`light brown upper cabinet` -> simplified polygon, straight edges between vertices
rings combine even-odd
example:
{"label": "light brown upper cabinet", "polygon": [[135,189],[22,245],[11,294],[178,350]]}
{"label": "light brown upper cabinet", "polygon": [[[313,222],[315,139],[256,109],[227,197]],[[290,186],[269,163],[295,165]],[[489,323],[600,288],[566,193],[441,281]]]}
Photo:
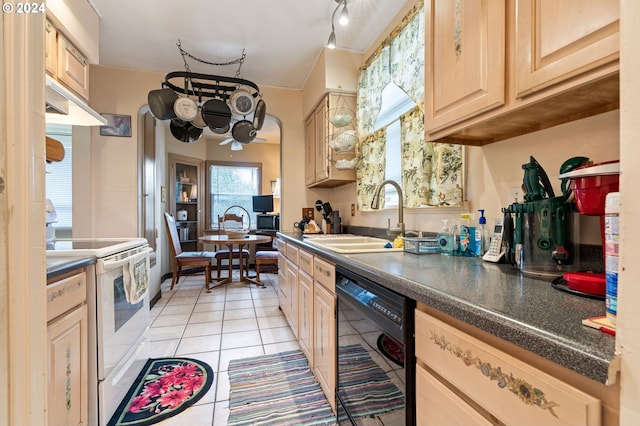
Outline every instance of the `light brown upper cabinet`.
{"label": "light brown upper cabinet", "polygon": [[89,100],[89,62],[85,56],[47,20],[45,26],[45,69],[48,74],[60,82],[69,89],[85,100]]}
{"label": "light brown upper cabinet", "polygon": [[[356,180],[355,163],[355,111],[356,95],[349,93],[330,93],[325,95],[305,121],[305,182],[308,187],[336,187]],[[350,116],[349,121],[344,117]]]}
{"label": "light brown upper cabinet", "polygon": [[505,1],[475,0],[425,0],[425,128],[427,140],[470,145],[484,145],[619,108],[619,0],[564,0],[560,2],[540,0],[509,0]]}
{"label": "light brown upper cabinet", "polygon": [[561,1],[519,0],[517,4],[515,33],[516,53],[516,97],[522,97],[618,59],[619,55],[619,0],[565,0]]}
{"label": "light brown upper cabinet", "polygon": [[435,131],[493,108],[504,105],[505,97],[505,3],[501,1],[484,0],[464,2],[464,8],[461,1],[441,1],[431,0],[425,2],[426,33],[431,35],[426,37],[425,44],[426,93],[432,94],[426,97],[425,116],[429,124],[429,131]]}

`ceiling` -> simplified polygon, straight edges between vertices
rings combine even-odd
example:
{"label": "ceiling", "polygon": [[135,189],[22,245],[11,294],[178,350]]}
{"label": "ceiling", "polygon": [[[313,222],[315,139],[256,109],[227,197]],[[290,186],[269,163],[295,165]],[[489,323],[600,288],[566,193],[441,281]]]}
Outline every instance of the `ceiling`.
{"label": "ceiling", "polygon": [[[239,77],[253,81],[260,86],[301,89],[329,37],[331,30],[331,16],[337,5],[336,0],[192,0],[185,2],[171,2],[164,0],[89,0],[100,17],[100,64],[165,73],[185,70],[184,63],[177,47],[178,39],[184,50],[196,57],[210,62],[221,63],[240,58],[244,49],[246,56]],[[348,26],[341,26],[337,21],[340,10],[336,15],[335,30],[338,48],[364,53],[409,0],[347,0],[350,22]],[[191,72],[235,76],[239,65],[219,66],[208,65],[186,58]],[[268,139],[269,128],[278,128],[272,120],[266,120],[264,129],[259,136]]]}

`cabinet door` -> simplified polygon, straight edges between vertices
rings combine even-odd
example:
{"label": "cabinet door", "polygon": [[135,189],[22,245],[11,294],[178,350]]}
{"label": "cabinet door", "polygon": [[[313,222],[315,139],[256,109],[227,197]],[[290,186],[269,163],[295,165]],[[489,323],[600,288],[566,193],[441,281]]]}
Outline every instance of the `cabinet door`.
{"label": "cabinet door", "polygon": [[76,93],[83,98],[89,100],[89,65],[87,60],[72,43],[65,39],[62,35],[58,34],[57,40],[58,52],[58,64],[57,71],[59,80]]}
{"label": "cabinet door", "polygon": [[85,304],[47,326],[48,345],[47,350],[47,398],[48,424],[53,426],[58,425],[76,425],[87,424],[88,397],[87,378],[88,371],[87,358],[87,309]]}
{"label": "cabinet door", "polygon": [[419,365],[416,370],[416,420],[418,425],[448,425],[452,426],[457,425],[461,426],[476,425],[489,426],[493,424],[489,421],[423,368]]}
{"label": "cabinet door", "polygon": [[51,23],[47,20],[45,23],[45,69],[46,73],[50,75],[54,78],[57,78],[57,32]]}
{"label": "cabinet door", "polygon": [[516,11],[516,97],[521,97],[618,59],[619,55],[619,0],[566,0],[560,1],[518,0]]}
{"label": "cabinet door", "polygon": [[326,96],[314,112],[315,118],[315,142],[316,146],[315,157],[315,181],[318,182],[329,178],[329,157],[327,135],[328,122],[327,118],[328,110],[328,96]]}
{"label": "cabinet door", "polygon": [[425,5],[425,71],[426,75],[425,122],[427,133],[443,128],[502,105],[505,104],[505,2],[488,0],[426,0]]}
{"label": "cabinet door", "polygon": [[314,333],[313,340],[314,362],[315,366],[314,370],[316,377],[328,400],[334,411],[336,410],[336,395],[335,397],[337,363],[336,330],[335,296],[332,294],[320,284],[316,282],[314,286]]}
{"label": "cabinet door", "polygon": [[297,338],[299,337],[298,324],[298,269],[297,265],[287,259],[287,268],[286,277],[288,293],[286,299],[286,308],[285,313],[292,331]]}
{"label": "cabinet door", "polygon": [[316,148],[315,143],[316,143],[315,118],[315,113],[312,113],[305,123],[305,184],[309,185],[314,183],[316,178],[316,173],[315,168],[316,164],[315,153]]}
{"label": "cabinet door", "polygon": [[299,314],[298,335],[299,343],[309,362],[310,367],[313,368],[314,364],[313,349],[313,327],[314,323],[313,312],[313,303],[314,297],[313,288],[314,286],[313,279],[306,273],[300,269],[298,271],[298,298]]}

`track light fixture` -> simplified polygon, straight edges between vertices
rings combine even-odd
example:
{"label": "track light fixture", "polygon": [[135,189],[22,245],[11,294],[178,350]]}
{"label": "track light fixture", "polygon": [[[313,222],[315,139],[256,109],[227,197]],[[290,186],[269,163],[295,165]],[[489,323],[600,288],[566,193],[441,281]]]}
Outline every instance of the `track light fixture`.
{"label": "track light fixture", "polygon": [[349,22],[349,18],[347,6],[347,0],[335,0],[337,5],[332,15],[331,22],[331,28],[332,30],[327,43],[327,48],[332,49],[336,48],[335,23],[335,17],[337,12],[342,5],[342,10],[340,14],[338,22],[342,25],[347,25]]}

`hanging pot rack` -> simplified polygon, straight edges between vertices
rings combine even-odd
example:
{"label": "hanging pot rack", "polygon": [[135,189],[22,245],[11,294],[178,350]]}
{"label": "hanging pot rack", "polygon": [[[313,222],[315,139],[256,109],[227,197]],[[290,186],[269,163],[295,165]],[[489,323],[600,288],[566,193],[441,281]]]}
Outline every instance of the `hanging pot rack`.
{"label": "hanging pot rack", "polygon": [[[227,101],[236,90],[241,87],[250,88],[256,91],[250,94],[255,98],[262,97],[258,85],[251,81],[241,78],[197,73],[186,71],[175,71],[167,74],[162,85],[173,90],[177,93],[188,95],[198,94],[204,98],[215,98]],[[180,81],[179,85],[176,80]]]}

